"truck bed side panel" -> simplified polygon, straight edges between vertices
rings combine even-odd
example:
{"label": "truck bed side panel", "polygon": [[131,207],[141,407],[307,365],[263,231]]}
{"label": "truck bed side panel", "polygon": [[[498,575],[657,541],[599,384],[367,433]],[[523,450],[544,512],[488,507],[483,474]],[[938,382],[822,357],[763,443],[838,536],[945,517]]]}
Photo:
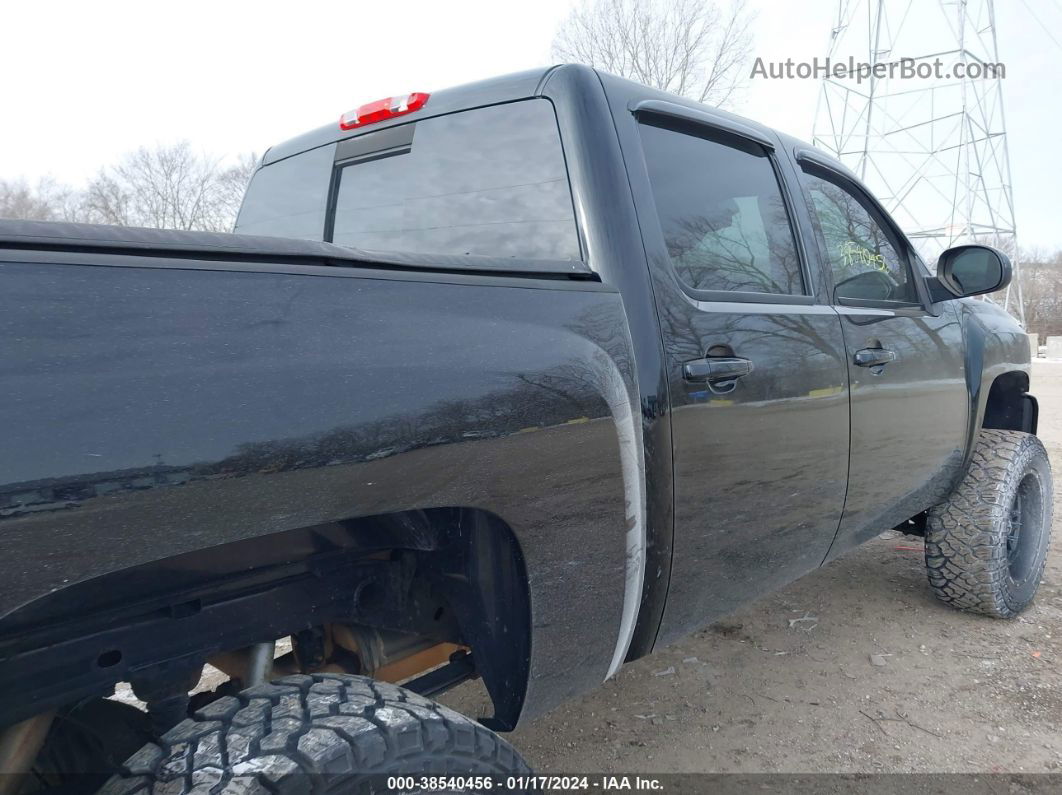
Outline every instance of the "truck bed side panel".
{"label": "truck bed side panel", "polygon": [[525,717],[602,682],[615,656],[624,598],[629,529],[641,523],[641,440],[627,326],[619,295],[597,283],[395,274],[342,268],[226,269],[224,263],[110,255],[9,252],[0,267],[0,423],[6,438],[0,452],[0,534],[8,563],[0,589],[0,636],[17,624],[20,608],[73,584],[183,552],[346,518],[432,507],[463,506],[487,509],[508,523],[518,540],[528,570],[534,630]]}

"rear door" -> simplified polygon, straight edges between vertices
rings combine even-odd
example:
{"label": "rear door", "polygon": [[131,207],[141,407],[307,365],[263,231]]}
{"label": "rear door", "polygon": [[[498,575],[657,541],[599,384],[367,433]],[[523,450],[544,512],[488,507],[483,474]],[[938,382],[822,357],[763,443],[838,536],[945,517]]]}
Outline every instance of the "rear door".
{"label": "rear door", "polygon": [[719,118],[666,103],[646,102],[636,108],[628,138],[628,165],[653,281],[669,376],[674,451],[675,535],[669,595],[658,641],[665,643],[818,566],[828,550],[842,511],[848,463],[848,399],[845,354],[839,316],[814,290],[817,280],[808,269],[784,171],[769,137]]}
{"label": "rear door", "polygon": [[924,274],[910,244],[866,191],[844,174],[805,155],[800,160],[801,179],[816,238],[818,254],[831,284],[832,300],[842,318],[851,388],[851,452],[850,479],[844,513],[831,558],[935,504],[947,494],[961,465],[970,403],[964,376],[963,342],[956,302],[944,302],[931,311],[925,303]]}

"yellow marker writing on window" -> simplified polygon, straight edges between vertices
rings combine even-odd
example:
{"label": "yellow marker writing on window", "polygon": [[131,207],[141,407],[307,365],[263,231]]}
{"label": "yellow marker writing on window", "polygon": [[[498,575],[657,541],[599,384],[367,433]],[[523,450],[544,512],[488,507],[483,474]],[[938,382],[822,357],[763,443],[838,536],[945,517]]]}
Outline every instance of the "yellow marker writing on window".
{"label": "yellow marker writing on window", "polygon": [[885,272],[889,269],[883,255],[874,253],[854,241],[846,241],[839,246],[844,268],[849,268],[856,266],[869,266],[880,271]]}

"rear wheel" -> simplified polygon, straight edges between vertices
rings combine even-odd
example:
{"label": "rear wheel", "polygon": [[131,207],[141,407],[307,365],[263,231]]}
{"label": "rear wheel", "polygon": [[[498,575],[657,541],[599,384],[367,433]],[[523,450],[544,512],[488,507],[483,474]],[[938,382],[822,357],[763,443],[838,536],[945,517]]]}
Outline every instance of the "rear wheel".
{"label": "rear wheel", "polygon": [[511,745],[477,722],[402,688],[361,677],[336,674],[291,675],[212,702],[163,736],[159,744],[151,743],[128,759],[120,773],[108,781],[101,792],[110,794],[143,792],[288,793],[315,791],[335,793],[385,791],[388,776],[452,775],[501,777],[531,773],[529,767]]}
{"label": "rear wheel", "polygon": [[1045,566],[1052,521],[1052,478],[1048,456],[1038,437],[1017,431],[982,430],[968,472],[947,501],[928,511],[926,527],[926,562],[930,584],[938,597],[956,608],[1008,619],[1022,611],[1034,597]]}

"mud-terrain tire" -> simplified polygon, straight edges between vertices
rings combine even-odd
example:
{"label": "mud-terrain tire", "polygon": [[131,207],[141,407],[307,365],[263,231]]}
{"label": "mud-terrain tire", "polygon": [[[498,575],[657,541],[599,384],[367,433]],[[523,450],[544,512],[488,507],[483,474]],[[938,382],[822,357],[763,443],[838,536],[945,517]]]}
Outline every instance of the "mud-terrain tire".
{"label": "mud-terrain tire", "polygon": [[1000,618],[1013,618],[1031,602],[1043,574],[1050,537],[1052,517],[1052,477],[1048,456],[1038,437],[1018,431],[982,430],[973,453],[969,471],[947,501],[927,511],[925,556],[929,582],[938,598],[959,609]]}
{"label": "mud-terrain tire", "polygon": [[100,793],[232,793],[383,792],[389,775],[478,775],[498,777],[530,774],[529,767],[512,746],[475,721],[398,686],[376,682],[365,677],[334,674],[291,675],[212,702],[165,734],[158,744],[148,744],[125,762],[122,771],[106,783]]}

